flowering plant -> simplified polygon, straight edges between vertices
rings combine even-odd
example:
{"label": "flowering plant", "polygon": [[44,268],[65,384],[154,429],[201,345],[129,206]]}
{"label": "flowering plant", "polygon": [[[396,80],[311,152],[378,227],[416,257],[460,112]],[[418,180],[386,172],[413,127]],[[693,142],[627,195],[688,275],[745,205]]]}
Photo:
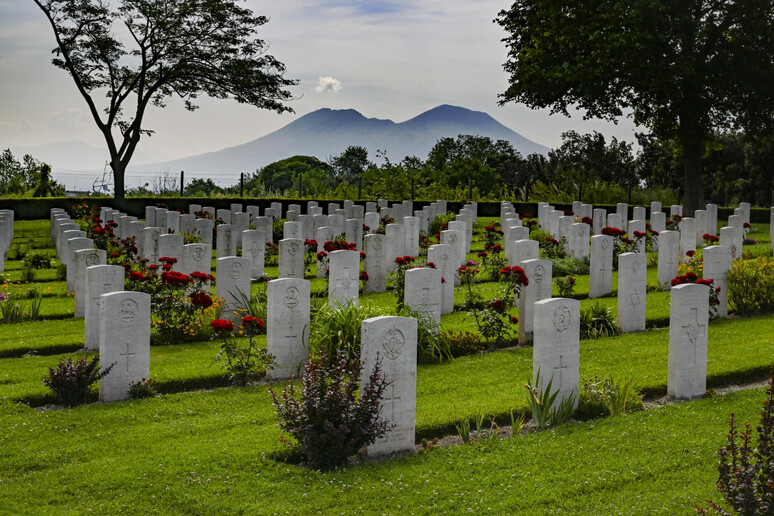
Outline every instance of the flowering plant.
{"label": "flowering plant", "polygon": [[393,286],[392,293],[397,297],[396,304],[398,312],[404,308],[405,285],[405,271],[414,267],[415,258],[411,256],[407,255],[395,259],[396,268],[391,273],[391,279]]}
{"label": "flowering plant", "polygon": [[703,234],[703,239],[706,246],[712,245],[718,243],[719,241],[719,237],[708,233]]}
{"label": "flowering plant", "polygon": [[576,281],[573,276],[565,276],[561,277],[557,277],[555,281],[558,288],[558,292],[560,297],[567,297],[571,296],[574,290],[575,285]]}
{"label": "flowering plant", "polygon": [[241,319],[241,327],[239,334],[248,336],[248,343],[240,343],[233,334],[234,325],[231,321],[220,319],[213,320],[211,324],[213,329],[223,341],[219,352],[215,359],[216,362],[221,362],[227,377],[234,385],[243,386],[263,378],[267,369],[273,368],[275,358],[264,348],[258,348],[254,337],[265,332],[265,324],[262,319],[248,316]]}
{"label": "flowering plant", "polygon": [[719,294],[721,290],[720,286],[715,287],[714,284],[713,279],[699,279],[696,273],[690,271],[686,273],[678,276],[671,280],[671,286],[677,286],[682,284],[695,283],[705,285],[709,287],[709,317],[712,318],[716,317],[718,313],[718,308],[720,303],[719,298]]}
{"label": "flowering plant", "polygon": [[469,312],[475,319],[480,333],[486,340],[490,348],[505,341],[514,330],[514,325],[518,323],[518,318],[508,312],[515,304],[516,299],[522,288],[528,285],[529,281],[522,267],[503,267],[498,273],[502,284],[499,297],[490,301],[488,305],[481,308],[473,308]]}

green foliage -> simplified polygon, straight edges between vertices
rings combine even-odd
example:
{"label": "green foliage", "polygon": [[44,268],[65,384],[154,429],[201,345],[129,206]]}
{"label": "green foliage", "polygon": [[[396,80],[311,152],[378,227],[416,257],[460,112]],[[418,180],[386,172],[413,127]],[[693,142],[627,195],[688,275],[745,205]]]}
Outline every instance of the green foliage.
{"label": "green foliage", "polygon": [[224,190],[213,182],[211,178],[195,178],[188,181],[184,184],[183,195],[186,197],[197,197],[197,198],[218,196],[223,194]]}
{"label": "green foliage", "polygon": [[558,277],[554,280],[558,288],[558,292],[560,297],[570,297],[573,293],[575,287],[576,279],[572,276],[565,276],[561,277]]}
{"label": "green foliage", "polygon": [[26,253],[24,257],[23,262],[25,268],[36,269],[46,269],[51,268],[51,257],[47,253],[41,252],[33,252],[31,251]]}
{"label": "green foliage", "polygon": [[728,273],[728,294],[729,304],[740,314],[748,314],[774,311],[774,257],[760,257],[749,260],[737,260],[733,261]]}
{"label": "green foliage", "polygon": [[580,318],[580,340],[594,339],[619,335],[621,331],[616,322],[611,309],[597,302],[590,307],[581,309]]}
{"label": "green foliage", "polygon": [[6,291],[0,294],[0,323],[7,324],[36,321],[40,318],[43,296],[36,288],[31,291],[32,296],[27,299],[27,303],[21,300],[19,294],[13,294]]}
{"label": "green foliage", "polygon": [[565,258],[559,258],[552,260],[552,276],[556,278],[567,276],[580,275],[588,275],[590,263],[588,259],[581,260],[574,258],[569,257]]}
{"label": "green foliage", "polygon": [[442,362],[453,358],[449,345],[447,340],[441,337],[440,332],[440,325],[428,314],[405,306],[398,314],[399,316],[412,318],[417,320],[418,325],[417,342],[417,361],[420,363]]}
{"label": "green foliage", "polygon": [[[735,414],[731,414],[726,445],[717,452],[720,460],[717,466],[718,474],[717,487],[728,504],[740,515],[760,516],[772,514],[774,507],[774,363],[757,429],[757,443],[753,444],[751,425],[747,424],[741,435],[737,429]],[[719,514],[728,514],[718,505],[710,501],[713,510]],[[706,514],[705,510],[699,509],[700,512]]]}
{"label": "green foliage", "polygon": [[595,378],[584,381],[580,392],[578,408],[576,414],[581,418],[591,418],[621,415],[637,411],[644,410],[644,406],[641,395],[631,378],[615,379],[611,377],[603,379]]}
{"label": "green foliage", "polygon": [[129,398],[133,400],[150,398],[155,397],[158,393],[159,383],[149,378],[147,379],[143,379],[132,384],[129,389]]}
{"label": "green foliage", "polygon": [[382,310],[369,306],[357,306],[350,302],[347,306],[333,307],[325,304],[314,314],[311,322],[309,338],[310,357],[329,366],[334,366],[339,355],[343,352],[350,366],[355,367],[360,359],[361,325],[364,320],[386,314]]}
{"label": "green foliage", "polygon": [[13,154],[10,149],[5,149],[0,155],[0,197],[40,197],[64,195],[64,188],[50,178],[51,168],[46,164],[41,162],[30,155],[25,155],[20,162]]}
{"label": "green foliage", "polygon": [[48,373],[43,379],[44,384],[51,389],[60,404],[70,407],[86,403],[90,395],[92,385],[109,374],[115,364],[109,366],[101,371],[99,369],[99,355],[94,355],[90,360],[84,355],[74,361],[71,357],[61,359],[55,368],[49,368]]}
{"label": "green foliage", "polygon": [[555,405],[556,399],[560,391],[559,388],[552,392],[552,388],[553,376],[548,382],[541,392],[537,387],[540,383],[541,372],[538,370],[535,383],[535,387],[533,387],[530,378],[525,386],[527,390],[527,401],[529,405],[535,425],[540,429],[557,426],[568,421],[573,416],[575,402],[577,398],[577,394],[574,391],[571,396],[561,401],[559,405]]}
{"label": "green foliage", "polygon": [[[333,184],[333,168],[328,164],[314,157],[298,155],[269,164],[245,181],[245,194],[253,196],[259,193],[291,191],[298,194],[298,184],[300,176],[303,195],[315,196],[326,193]],[[262,189],[257,188],[260,184]]]}
{"label": "green foliage", "polygon": [[430,225],[429,229],[428,234],[435,235],[448,228],[448,223],[456,219],[456,214],[450,212],[443,214],[437,215]]}
{"label": "green foliage", "polygon": [[360,390],[360,377],[363,367],[358,358],[354,370],[346,353],[341,352],[328,364],[309,359],[301,376],[301,390],[297,397],[294,382],[286,382],[281,401],[273,390],[269,390],[279,418],[279,426],[297,440],[306,459],[312,468],[326,470],[344,465],[347,459],[359,451],[362,447],[373,443],[390,429],[390,423],[380,416],[381,402],[388,384],[382,371],[380,361],[376,362],[364,387]]}
{"label": "green foliage", "polygon": [[223,342],[219,352],[214,361],[220,363],[226,372],[227,379],[233,384],[239,386],[244,386],[264,378],[268,369],[272,369],[274,364],[274,357],[264,348],[259,348],[254,337],[265,332],[265,326],[263,320],[248,317],[242,318],[242,329],[240,333],[246,333],[248,337],[247,343],[238,341],[230,331],[226,331],[215,328]]}
{"label": "green foliage", "polygon": [[466,331],[443,330],[439,335],[440,339],[444,341],[442,345],[445,350],[446,348],[452,357],[457,357],[475,354],[483,351],[487,347],[482,343],[478,334]]}

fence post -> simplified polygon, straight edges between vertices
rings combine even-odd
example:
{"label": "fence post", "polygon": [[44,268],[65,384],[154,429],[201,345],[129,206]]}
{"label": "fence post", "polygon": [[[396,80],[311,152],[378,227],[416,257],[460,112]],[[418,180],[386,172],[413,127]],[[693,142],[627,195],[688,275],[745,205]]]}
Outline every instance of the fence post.
{"label": "fence post", "polygon": [[184,193],[184,171],[181,171],[180,174],[180,197],[183,197]]}
{"label": "fence post", "polygon": [[240,197],[244,197],[244,173],[240,173]]}

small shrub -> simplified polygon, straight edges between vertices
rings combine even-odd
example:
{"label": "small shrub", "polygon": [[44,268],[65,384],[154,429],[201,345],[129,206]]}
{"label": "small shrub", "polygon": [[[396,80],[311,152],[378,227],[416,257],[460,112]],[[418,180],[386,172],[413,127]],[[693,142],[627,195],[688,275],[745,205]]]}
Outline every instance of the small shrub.
{"label": "small shrub", "polygon": [[590,307],[582,309],[580,315],[580,338],[583,340],[615,336],[621,333],[610,308],[603,305],[598,302]]}
{"label": "small shrub", "polygon": [[109,374],[115,364],[112,364],[103,370],[99,371],[99,355],[95,355],[89,360],[85,355],[74,361],[71,357],[61,359],[55,368],[49,368],[48,374],[43,379],[44,384],[51,389],[60,404],[71,407],[87,402],[91,392],[91,385]]}
{"label": "small shrub", "polygon": [[[757,432],[757,444],[753,445],[751,424],[746,424],[740,437],[734,414],[730,415],[729,430],[727,436],[727,444],[716,453],[719,457],[717,487],[727,503],[740,515],[770,515],[774,513],[774,365],[772,365],[772,374],[767,388]],[[716,503],[709,501],[712,508],[717,514],[728,514]],[[707,514],[706,510],[696,507],[703,514]]]}
{"label": "small shrub", "polygon": [[748,314],[774,311],[774,257],[761,257],[749,260],[737,260],[733,261],[728,273],[728,296],[730,305],[740,314]]}
{"label": "small shrub", "polygon": [[560,297],[568,297],[572,295],[574,290],[576,281],[574,276],[565,276],[563,277],[557,277],[555,281],[558,288],[558,293]]}
{"label": "small shrub", "polygon": [[51,257],[45,253],[39,252],[28,252],[24,258],[23,262],[24,268],[37,269],[47,269],[51,268]]}
{"label": "small shrub", "polygon": [[150,379],[143,379],[131,385],[129,389],[129,398],[134,400],[139,399],[143,399],[155,397],[158,393],[159,384],[155,381],[149,378]]}
{"label": "small shrub", "polygon": [[588,259],[584,260],[580,260],[575,258],[562,258],[553,260],[552,265],[552,273],[553,277],[557,278],[565,276],[580,275],[589,275],[590,263]]}
{"label": "small shrub", "polygon": [[350,372],[351,365],[345,353],[340,353],[335,358],[333,366],[314,360],[307,361],[301,377],[301,390],[297,396],[294,382],[286,382],[281,399],[269,388],[279,419],[279,426],[297,440],[306,459],[312,468],[326,470],[343,465],[349,457],[357,453],[362,447],[373,443],[390,429],[390,423],[380,417],[381,402],[388,384],[382,371],[380,362],[376,363],[362,392],[358,395],[362,365],[359,361],[355,371]]}
{"label": "small shrub", "polygon": [[0,323],[8,324],[39,320],[40,316],[40,312],[42,304],[43,296],[35,287],[26,293],[29,303],[26,307],[21,300],[17,299],[18,294],[11,294],[7,292],[0,293]]}
{"label": "small shrub", "polygon": [[34,270],[31,268],[26,266],[22,268],[21,273],[21,281],[26,282],[30,282],[34,281]]}
{"label": "small shrub", "polygon": [[448,349],[449,353],[454,357],[476,354],[486,349],[486,345],[482,343],[479,335],[468,331],[463,331],[445,330],[438,335],[444,342],[443,347]]}
{"label": "small shrub", "polygon": [[67,279],[67,268],[66,264],[62,263],[61,263],[57,266],[56,271],[56,279],[59,281],[63,281]]}
{"label": "small shrub", "polygon": [[448,342],[440,336],[440,325],[428,314],[405,306],[398,314],[399,316],[408,317],[416,319],[418,323],[417,346],[417,361],[421,363],[440,362],[453,358],[448,346]]}

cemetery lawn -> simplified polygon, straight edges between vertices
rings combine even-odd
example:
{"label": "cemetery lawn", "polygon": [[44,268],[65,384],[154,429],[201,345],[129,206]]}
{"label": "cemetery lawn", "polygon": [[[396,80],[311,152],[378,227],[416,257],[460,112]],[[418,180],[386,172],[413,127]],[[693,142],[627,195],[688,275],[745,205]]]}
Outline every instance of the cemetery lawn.
{"label": "cemetery lawn", "polygon": [[[322,474],[289,462],[266,385],[229,389],[219,364],[214,362],[221,341],[209,340],[151,347],[151,377],[161,383],[162,396],[153,399],[55,410],[43,406],[53,401],[41,377],[64,356],[76,356],[83,344],[83,319],[72,319],[73,301],[53,269],[36,271],[35,284],[3,285],[4,289],[23,295],[35,288],[43,297],[40,321],[0,326],[0,514],[164,513],[185,514],[435,513],[490,510],[500,514],[537,514],[559,512],[578,514],[692,513],[691,503],[720,498],[715,491],[715,451],[724,444],[728,415],[734,411],[742,422],[756,423],[764,392],[758,389],[652,409],[638,414],[568,424],[552,430],[487,443],[434,449],[414,455]],[[471,419],[479,413],[509,425],[511,412],[527,412],[524,386],[532,371],[532,347],[518,347],[417,367],[417,440],[454,435],[461,418]],[[596,377],[631,377],[649,397],[666,394],[669,306],[668,292],[650,292],[647,296],[647,321],[652,330],[610,338],[581,341],[581,380]],[[765,379],[774,359],[774,314],[710,322],[707,388]],[[45,246],[50,225],[45,221],[16,221],[14,244]],[[461,312],[443,316],[443,329],[476,331],[472,318]],[[386,309],[395,307],[395,297],[389,293],[361,296],[361,303]],[[762,245],[749,248],[769,253],[768,225],[758,224],[751,236]],[[18,282],[21,277],[21,261],[8,260],[5,279]],[[474,288],[486,298],[495,296],[499,287],[496,282],[480,282]],[[325,279],[312,280],[313,303],[324,300]],[[581,299],[582,309],[599,302],[616,312],[615,296],[595,300]],[[583,298],[588,291],[588,276],[578,275],[575,294]],[[455,305],[464,302],[464,290],[455,289]],[[648,285],[655,283],[655,267],[648,267]],[[474,241],[473,260],[482,243]],[[495,219],[480,218],[479,228]],[[266,271],[276,277],[276,267]]]}
{"label": "cemetery lawn", "polygon": [[75,409],[41,412],[0,401],[0,513],[7,514],[159,513],[166,514],[290,514],[335,513],[359,514],[491,511],[500,514],[541,514],[562,511],[575,514],[613,514],[692,513],[691,504],[715,498],[715,451],[723,445],[729,412],[735,412],[741,422],[755,422],[765,393],[760,388],[713,398],[676,404],[629,415],[569,424],[550,430],[487,443],[435,449],[410,456],[323,474],[273,459],[283,452],[266,386],[169,395],[148,400],[84,406]]}

